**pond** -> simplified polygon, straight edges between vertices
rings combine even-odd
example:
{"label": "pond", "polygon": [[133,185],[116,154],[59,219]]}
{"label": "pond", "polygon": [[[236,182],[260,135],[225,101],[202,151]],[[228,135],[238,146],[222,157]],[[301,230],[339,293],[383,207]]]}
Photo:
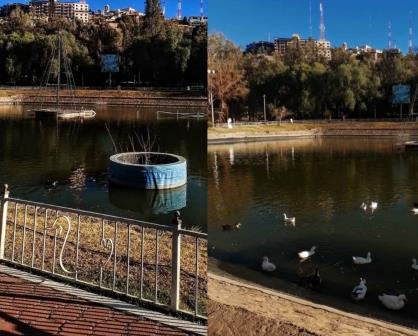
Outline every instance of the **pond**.
{"label": "pond", "polygon": [[[271,286],[281,290],[278,279],[292,284],[298,283],[297,271],[318,265],[323,281],[321,295],[327,295],[334,299],[350,301],[350,293],[361,277],[367,278],[368,290],[366,298],[360,305],[384,311],[377,299],[378,293],[405,294],[409,301],[403,311],[395,313],[416,319],[418,315],[418,274],[411,269],[411,258],[418,258],[418,216],[414,216],[411,211],[414,202],[418,202],[418,152],[399,152],[394,145],[400,140],[396,138],[377,139],[367,138],[325,138],[272,142],[209,146],[208,152],[209,170],[208,182],[209,198],[208,214],[209,218],[210,255],[222,261],[243,266],[259,275],[253,281],[263,280],[266,276],[277,280],[270,281]],[[261,259],[267,255],[278,267],[273,274],[266,275],[261,272]],[[317,246],[316,254],[309,260],[301,264],[297,255],[298,251],[309,250],[313,245]],[[352,256],[365,256],[370,250],[373,262],[367,265],[353,265]],[[364,202],[368,203],[378,201],[378,209],[372,213],[363,211],[359,206]],[[284,226],[283,213],[296,218],[296,226]],[[222,226],[237,222],[243,224],[239,230],[223,231]]]}
{"label": "pond", "polygon": [[[87,210],[164,224],[170,224],[173,210],[181,210],[184,226],[189,227],[199,227],[205,231],[207,220],[207,190],[206,121],[182,118],[157,118],[157,108],[105,107],[96,108],[97,115],[94,119],[82,121],[63,121],[37,120],[30,116],[30,107],[14,106],[0,106],[0,184],[8,183],[12,196],[25,199]],[[108,185],[107,172],[109,156],[116,152],[107,128],[118,148],[131,150],[133,141],[135,149],[141,149],[137,137],[154,142],[154,149],[183,156],[188,160],[188,182],[186,186],[166,191],[142,191],[131,189],[112,187]],[[190,113],[203,112],[190,109]],[[171,111],[165,107],[163,111]]]}

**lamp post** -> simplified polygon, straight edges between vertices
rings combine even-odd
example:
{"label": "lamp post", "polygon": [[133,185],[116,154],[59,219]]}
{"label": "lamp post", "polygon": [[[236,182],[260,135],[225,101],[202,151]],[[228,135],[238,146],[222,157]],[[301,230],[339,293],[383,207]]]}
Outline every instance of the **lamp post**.
{"label": "lamp post", "polygon": [[[212,91],[209,91],[209,97],[211,108],[212,128],[213,127],[214,129],[215,125],[214,110],[214,100]],[[213,74],[215,74],[215,70],[213,70],[207,69],[209,76]]]}
{"label": "lamp post", "polygon": [[266,115],[266,94],[263,94],[263,99],[264,115],[264,120],[265,124],[267,122]]}

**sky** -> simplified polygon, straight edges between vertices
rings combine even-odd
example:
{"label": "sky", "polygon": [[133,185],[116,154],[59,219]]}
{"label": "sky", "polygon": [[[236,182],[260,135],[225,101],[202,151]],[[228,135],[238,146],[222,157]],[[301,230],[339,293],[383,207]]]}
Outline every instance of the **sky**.
{"label": "sky", "polygon": [[[310,37],[310,2],[312,10],[312,37],[319,38],[319,0],[209,0],[209,33],[221,32],[228,38],[244,49],[249,42],[261,40],[268,41],[270,36],[271,42],[277,37],[289,37],[296,32],[302,37]],[[367,44],[379,49],[387,48],[388,42],[388,25],[391,21],[392,31],[392,44],[406,52],[408,48],[408,40],[409,22],[411,16],[413,31],[413,45],[418,47],[418,0],[323,0],[326,39],[331,41],[332,46],[339,46],[346,41],[350,47]]]}
{"label": "sky", "polygon": [[[105,4],[109,4],[111,9],[124,8],[131,7],[142,12],[144,11],[145,0],[86,0],[92,10],[103,9]],[[182,0],[182,15],[185,16],[200,15],[200,0]],[[166,17],[170,18],[177,16],[177,0],[161,0],[161,4],[165,3],[166,11]],[[28,3],[28,0],[0,0],[0,6],[4,4],[11,3]],[[204,15],[207,15],[207,10],[208,0],[204,0]]]}

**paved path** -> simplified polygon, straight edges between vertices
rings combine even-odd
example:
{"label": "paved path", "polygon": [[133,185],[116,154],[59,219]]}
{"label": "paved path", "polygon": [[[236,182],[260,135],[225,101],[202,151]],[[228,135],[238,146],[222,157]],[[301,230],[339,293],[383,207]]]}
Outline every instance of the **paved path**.
{"label": "paved path", "polygon": [[45,285],[41,282],[33,282],[0,272],[0,335],[28,335],[32,336],[41,335],[159,335],[181,336],[190,334],[183,330],[154,321],[132,314],[125,313],[55,289]]}

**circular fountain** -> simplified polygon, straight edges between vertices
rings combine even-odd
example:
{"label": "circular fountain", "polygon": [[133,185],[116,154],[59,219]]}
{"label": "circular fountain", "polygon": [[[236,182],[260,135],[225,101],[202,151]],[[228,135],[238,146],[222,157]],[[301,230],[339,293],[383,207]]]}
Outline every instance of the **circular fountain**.
{"label": "circular fountain", "polygon": [[187,162],[185,158],[177,155],[165,153],[153,152],[128,152],[116,154],[110,157],[109,170],[109,180],[111,184],[119,186],[146,189],[170,189],[179,187],[186,184],[187,180]]}

